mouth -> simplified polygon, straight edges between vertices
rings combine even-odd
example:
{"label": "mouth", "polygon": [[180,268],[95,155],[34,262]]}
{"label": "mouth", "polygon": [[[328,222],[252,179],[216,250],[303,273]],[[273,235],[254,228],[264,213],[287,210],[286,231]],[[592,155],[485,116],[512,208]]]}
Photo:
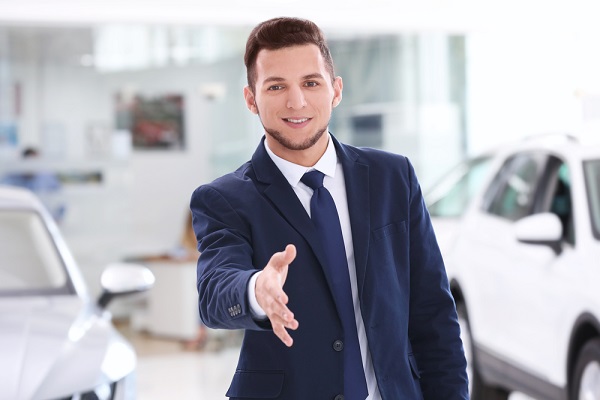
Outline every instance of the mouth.
{"label": "mouth", "polygon": [[283,118],[284,121],[293,124],[302,124],[310,120],[310,118]]}
{"label": "mouth", "polygon": [[312,120],[312,118],[304,117],[292,117],[288,118],[282,118],[282,121],[289,127],[293,129],[302,129],[310,124]]}

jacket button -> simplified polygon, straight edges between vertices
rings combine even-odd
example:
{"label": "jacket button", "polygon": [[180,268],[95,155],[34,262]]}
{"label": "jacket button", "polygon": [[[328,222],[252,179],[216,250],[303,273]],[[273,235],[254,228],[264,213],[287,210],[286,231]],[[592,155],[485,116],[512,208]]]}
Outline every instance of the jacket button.
{"label": "jacket button", "polygon": [[[342,351],[344,347],[343,341],[339,340],[336,340],[333,344],[333,349],[338,352]],[[337,396],[336,399],[337,400]],[[343,396],[342,397],[343,399]]]}
{"label": "jacket button", "polygon": [[339,395],[335,396],[334,400],[344,400],[344,396],[342,395]]}

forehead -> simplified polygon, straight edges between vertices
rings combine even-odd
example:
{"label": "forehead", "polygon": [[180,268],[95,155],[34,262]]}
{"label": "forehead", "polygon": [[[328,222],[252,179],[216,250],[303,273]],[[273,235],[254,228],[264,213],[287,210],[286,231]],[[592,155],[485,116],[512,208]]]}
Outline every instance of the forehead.
{"label": "forehead", "polygon": [[320,73],[326,78],[329,76],[325,64],[323,57],[318,47],[313,44],[293,46],[275,50],[263,49],[258,53],[256,61],[256,67],[257,81],[262,81],[269,78],[275,77],[287,79],[292,79],[297,78],[311,74]]}

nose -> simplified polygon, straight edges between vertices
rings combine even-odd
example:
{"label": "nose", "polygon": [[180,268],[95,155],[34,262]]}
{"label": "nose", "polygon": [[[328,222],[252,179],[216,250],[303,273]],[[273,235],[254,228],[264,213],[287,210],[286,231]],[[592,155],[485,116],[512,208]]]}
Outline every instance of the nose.
{"label": "nose", "polygon": [[295,86],[290,86],[288,92],[287,104],[287,108],[294,109],[300,109],[306,107],[306,100],[302,88]]}

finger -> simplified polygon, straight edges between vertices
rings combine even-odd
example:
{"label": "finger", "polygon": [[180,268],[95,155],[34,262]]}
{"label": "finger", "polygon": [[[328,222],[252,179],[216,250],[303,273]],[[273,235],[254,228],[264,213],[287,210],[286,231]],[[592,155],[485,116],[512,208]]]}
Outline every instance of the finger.
{"label": "finger", "polygon": [[293,344],[293,340],[292,338],[287,331],[285,327],[281,324],[273,324],[273,330],[276,335],[287,347],[291,347]]}
{"label": "finger", "polygon": [[298,322],[295,318],[293,313],[286,307],[283,307],[281,312],[272,313],[269,319],[273,322],[279,323],[283,325],[287,328],[295,330],[298,326]]}
{"label": "finger", "polygon": [[296,247],[292,244],[288,244],[285,249],[284,252],[284,261],[288,266],[295,259],[296,255]]}
{"label": "finger", "polygon": [[296,249],[294,245],[288,244],[284,251],[276,253],[271,257],[269,264],[278,269],[286,267],[295,259],[296,255]]}

